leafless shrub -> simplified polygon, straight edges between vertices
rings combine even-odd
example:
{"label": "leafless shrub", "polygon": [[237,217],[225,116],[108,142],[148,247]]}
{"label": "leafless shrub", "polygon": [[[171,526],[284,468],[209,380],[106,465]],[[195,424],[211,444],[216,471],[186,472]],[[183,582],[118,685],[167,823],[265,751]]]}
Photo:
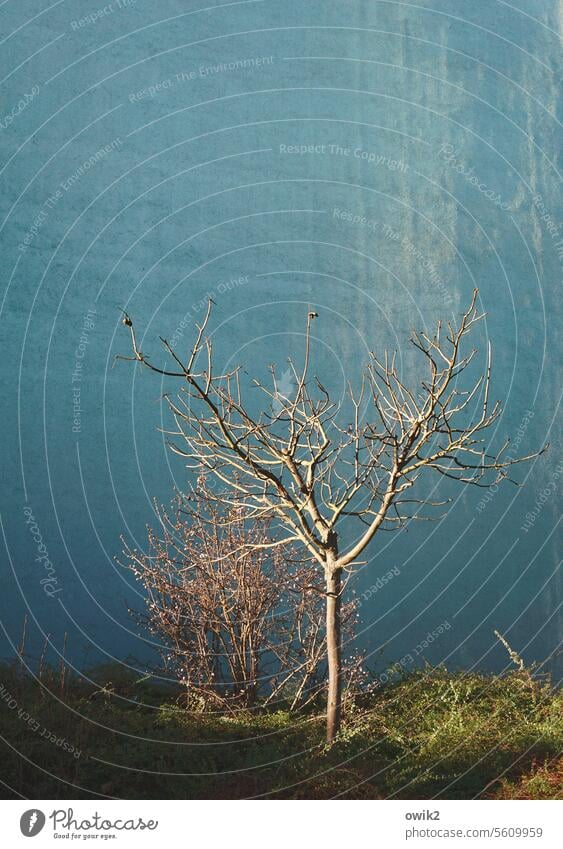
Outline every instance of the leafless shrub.
{"label": "leafless shrub", "polygon": [[[324,589],[310,584],[310,568],[295,559],[295,553],[287,547],[271,546],[269,518],[248,523],[239,507],[230,505],[232,495],[225,494],[225,505],[207,489],[205,475],[201,475],[192,494],[176,496],[170,512],[157,508],[158,530],[149,529],[147,554],[125,547],[126,564],[146,590],[146,610],[138,617],[161,642],[165,670],[184,685],[189,707],[201,709],[251,707],[258,702],[268,705],[283,699],[292,709],[312,701],[324,685],[326,674],[326,642],[323,618]],[[346,604],[343,617],[347,634],[352,635],[356,603]],[[345,675],[348,681],[357,680],[362,662],[358,656],[347,664]]]}

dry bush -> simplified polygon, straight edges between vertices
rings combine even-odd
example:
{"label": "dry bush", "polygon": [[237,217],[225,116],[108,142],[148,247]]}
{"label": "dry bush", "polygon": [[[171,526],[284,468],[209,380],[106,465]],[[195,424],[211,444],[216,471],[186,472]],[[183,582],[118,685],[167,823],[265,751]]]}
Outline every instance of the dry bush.
{"label": "dry bush", "polygon": [[[177,495],[170,512],[157,507],[158,530],[149,528],[147,553],[125,548],[126,564],[146,590],[146,610],[136,616],[159,640],[165,671],[184,685],[190,708],[250,707],[258,702],[269,705],[281,700],[292,708],[310,703],[324,686],[326,671],[326,643],[324,617],[324,588],[311,585],[310,567],[294,559],[293,550],[272,544],[269,519],[247,521],[239,507],[231,506],[229,496],[211,498],[204,475],[200,476],[192,495]],[[345,605],[344,625],[347,638],[352,636],[356,605],[354,601]],[[349,686],[360,674],[361,660],[358,655],[346,665],[345,678]]]}

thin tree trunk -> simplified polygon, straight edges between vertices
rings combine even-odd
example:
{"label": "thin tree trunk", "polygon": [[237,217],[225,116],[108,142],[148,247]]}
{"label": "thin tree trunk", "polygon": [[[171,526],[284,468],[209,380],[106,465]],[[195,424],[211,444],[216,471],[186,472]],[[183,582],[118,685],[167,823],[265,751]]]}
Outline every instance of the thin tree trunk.
{"label": "thin tree trunk", "polygon": [[328,672],[327,727],[327,743],[332,743],[340,729],[341,713],[341,578],[341,569],[327,571],[326,582],[326,629]]}

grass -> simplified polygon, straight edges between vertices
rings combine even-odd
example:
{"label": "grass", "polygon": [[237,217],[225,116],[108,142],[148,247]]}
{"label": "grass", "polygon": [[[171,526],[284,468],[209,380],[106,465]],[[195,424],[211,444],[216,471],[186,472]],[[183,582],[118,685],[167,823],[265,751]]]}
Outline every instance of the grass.
{"label": "grass", "polygon": [[323,715],[319,712],[304,714],[262,710],[226,715],[188,713],[179,707],[174,693],[157,685],[150,679],[136,681],[121,668],[99,667],[91,675],[99,686],[43,669],[40,683],[14,666],[0,666],[0,722],[4,798],[57,799],[94,797],[192,799],[261,797],[307,799],[451,798],[562,799],[563,697],[545,681],[535,680],[526,669],[499,676],[471,673],[453,673],[441,668],[426,668],[411,673],[347,705],[345,723],[338,742],[327,748],[323,741]]}

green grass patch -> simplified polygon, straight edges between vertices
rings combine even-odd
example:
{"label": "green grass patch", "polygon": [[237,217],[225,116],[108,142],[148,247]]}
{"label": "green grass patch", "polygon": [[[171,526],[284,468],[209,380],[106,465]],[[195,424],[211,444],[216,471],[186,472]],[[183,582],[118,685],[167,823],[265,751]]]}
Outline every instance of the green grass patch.
{"label": "green grass patch", "polygon": [[92,797],[190,799],[255,797],[316,799],[337,798],[560,798],[562,773],[560,754],[563,748],[563,698],[544,680],[536,680],[525,670],[500,676],[448,672],[442,668],[417,670],[347,705],[345,724],[337,742],[329,748],[324,743],[324,719],[321,712],[293,713],[283,710],[257,710],[224,715],[186,712],[172,689],[160,686],[149,677],[140,680],[116,667],[97,668],[90,676],[98,686],[74,678],[63,681],[51,669],[43,673],[41,683],[13,667],[0,666],[0,716],[4,797],[63,799]]}

